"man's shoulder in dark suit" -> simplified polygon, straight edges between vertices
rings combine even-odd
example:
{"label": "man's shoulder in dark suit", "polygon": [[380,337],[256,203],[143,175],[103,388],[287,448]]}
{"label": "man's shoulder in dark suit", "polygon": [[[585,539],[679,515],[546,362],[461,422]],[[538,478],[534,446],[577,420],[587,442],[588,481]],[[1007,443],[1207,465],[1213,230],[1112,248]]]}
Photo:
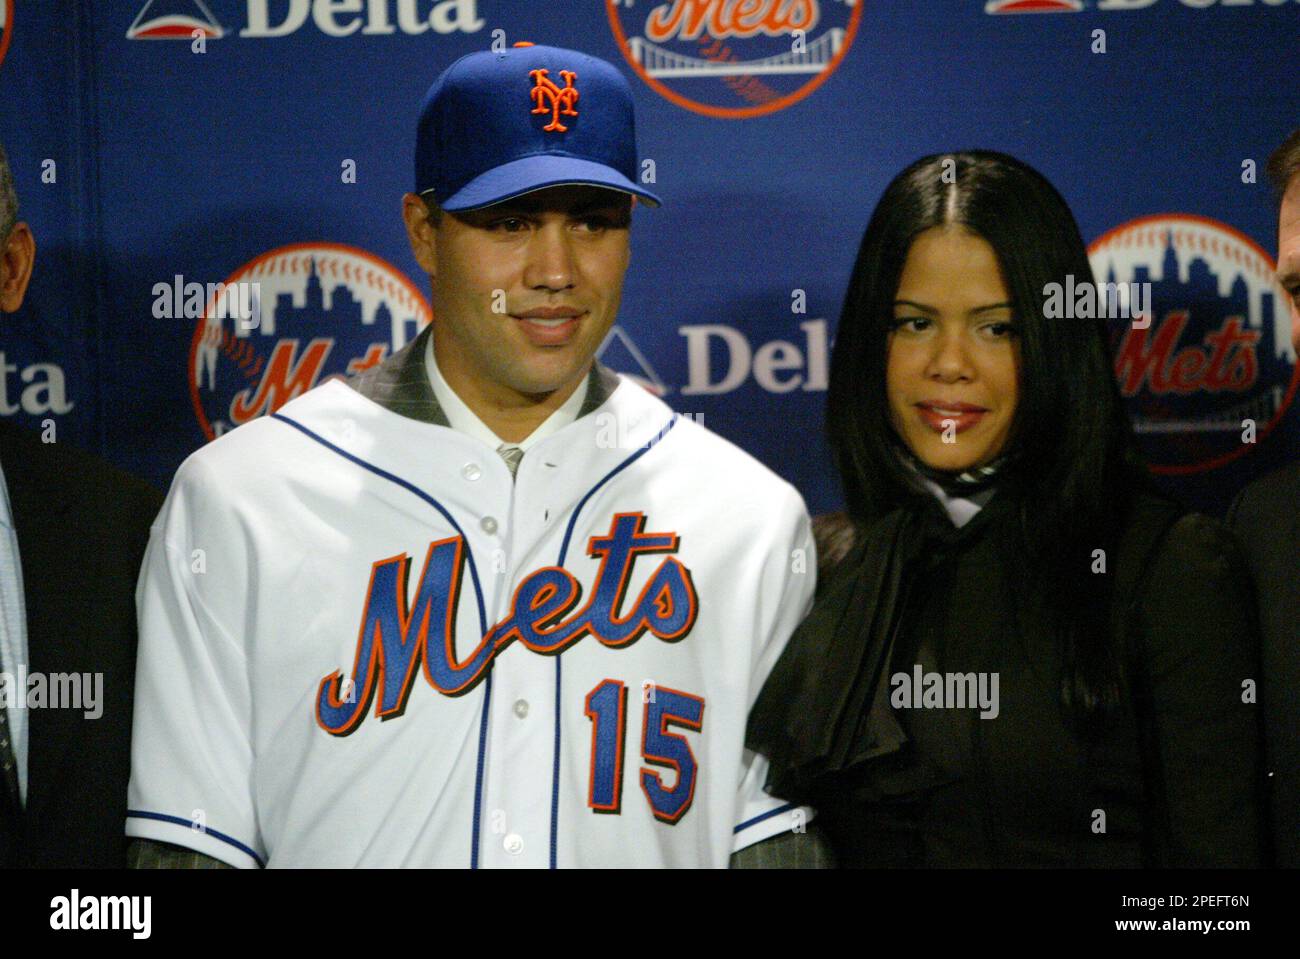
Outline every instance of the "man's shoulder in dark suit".
{"label": "man's shoulder in dark suit", "polygon": [[1261,704],[1264,712],[1275,852],[1278,865],[1300,868],[1300,461],[1259,478],[1240,492],[1229,511],[1228,522],[1241,543],[1257,596],[1262,640]]}
{"label": "man's shoulder in dark suit", "polygon": [[[1299,460],[1256,479],[1240,491],[1230,510],[1229,519],[1235,521],[1238,517],[1245,519],[1258,516],[1261,509],[1268,509],[1280,506],[1285,507],[1284,517],[1293,520],[1296,516],[1296,496],[1300,491],[1300,460]],[[1294,524],[1287,523],[1291,530],[1295,529]],[[1275,514],[1274,520],[1280,518]]]}
{"label": "man's shoulder in dark suit", "polygon": [[129,745],[136,645],[135,586],[150,528],[163,500],[157,489],[66,443],[48,443],[10,423],[0,420],[0,461],[10,498],[23,575],[30,674],[81,676],[83,701],[97,695],[93,709],[33,708],[29,711],[28,786],[20,861],[35,866],[120,866],[125,864],[125,804],[130,762]]}

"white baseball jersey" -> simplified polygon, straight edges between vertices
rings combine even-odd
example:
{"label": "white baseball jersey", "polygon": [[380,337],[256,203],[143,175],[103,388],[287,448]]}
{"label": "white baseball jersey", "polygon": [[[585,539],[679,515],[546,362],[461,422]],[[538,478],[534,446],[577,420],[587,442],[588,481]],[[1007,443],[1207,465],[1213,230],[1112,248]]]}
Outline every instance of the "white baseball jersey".
{"label": "white baseball jersey", "polygon": [[795,489],[740,450],[623,378],[601,406],[531,447],[513,477],[495,450],[462,433],[393,413],[340,382],[329,382],[196,452],[181,466],[152,534],[138,591],[141,636],[127,834],[182,845],[237,866],[726,866],[732,851],[793,827],[803,813],[764,793],[765,762],[742,747],[747,713],[788,637],[812,604],[816,563],[806,510]]}

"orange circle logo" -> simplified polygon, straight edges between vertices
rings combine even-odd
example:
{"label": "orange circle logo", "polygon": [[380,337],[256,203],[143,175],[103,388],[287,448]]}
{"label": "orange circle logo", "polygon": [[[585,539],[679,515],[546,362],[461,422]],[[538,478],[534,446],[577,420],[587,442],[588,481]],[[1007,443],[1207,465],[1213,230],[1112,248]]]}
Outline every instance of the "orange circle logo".
{"label": "orange circle logo", "polygon": [[1115,371],[1141,450],[1155,474],[1188,475],[1218,468],[1247,454],[1280,423],[1300,387],[1300,366],[1285,293],[1277,283],[1273,259],[1257,243],[1231,226],[1211,218],[1185,213],[1167,213],[1140,217],[1109,230],[1090,244],[1089,254],[1096,283],[1096,303],[1115,303],[1118,309],[1106,311],[1114,344]]}
{"label": "orange circle logo", "polygon": [[271,413],[327,378],[355,374],[379,363],[413,339],[431,320],[430,305],[416,286],[398,268],[367,251],[339,243],[317,242],[280,246],[243,265],[223,283],[206,285],[178,277],[155,288],[154,316],[197,319],[188,360],[190,395],[199,426],[209,440],[257,417]]}
{"label": "orange circle logo", "polygon": [[726,119],[744,119],[772,113],[797,103],[818,88],[838,67],[850,49],[861,18],[863,0],[669,0],[638,10],[625,0],[605,0],[612,31],[629,65],[658,94],[681,107],[708,116]]}

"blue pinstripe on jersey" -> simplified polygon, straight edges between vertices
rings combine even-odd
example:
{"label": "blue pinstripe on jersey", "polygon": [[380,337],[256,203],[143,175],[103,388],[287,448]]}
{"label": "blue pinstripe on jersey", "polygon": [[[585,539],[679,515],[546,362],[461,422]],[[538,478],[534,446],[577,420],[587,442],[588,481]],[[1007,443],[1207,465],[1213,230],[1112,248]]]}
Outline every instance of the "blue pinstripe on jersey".
{"label": "blue pinstripe on jersey", "polygon": [[[406,480],[365,461],[335,445],[301,424],[279,413],[270,416],[292,427],[347,460],[407,490],[436,509],[452,527],[465,543],[469,542],[463,531],[445,508],[434,498]],[[491,665],[489,665],[481,717],[472,825],[471,868],[477,869],[481,823],[480,813],[487,718],[491,687]],[[488,630],[484,598],[472,551],[465,550],[476,595],[481,626],[480,635],[486,635]]]}
{"label": "blue pinstripe on jersey", "polygon": [[[555,728],[553,770],[552,808],[549,864],[551,869],[557,868],[558,824],[561,736],[561,693],[562,689],[561,656],[556,655]],[[676,424],[679,417],[675,413],[670,420],[651,441],[616,466],[589,490],[579,502],[571,517],[563,539],[557,565],[563,567],[573,532],[582,509],[598,490],[660,442]]]}

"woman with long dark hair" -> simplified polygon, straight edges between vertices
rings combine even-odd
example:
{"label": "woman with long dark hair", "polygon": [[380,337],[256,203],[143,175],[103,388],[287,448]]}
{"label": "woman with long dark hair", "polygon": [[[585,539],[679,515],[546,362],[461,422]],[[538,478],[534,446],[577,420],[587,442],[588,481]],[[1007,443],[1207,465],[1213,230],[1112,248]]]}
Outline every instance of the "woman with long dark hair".
{"label": "woman with long dark hair", "polygon": [[834,348],[827,414],[830,443],[846,495],[847,513],[838,523],[819,523],[822,576],[816,605],[774,670],[750,718],[748,745],[771,759],[771,792],[812,806],[842,865],[874,866],[1251,866],[1260,861],[1256,637],[1244,568],[1230,534],[1215,520],[1184,512],[1153,490],[1137,457],[1112,371],[1104,319],[1045,317],[1050,284],[1093,283],[1086,249],[1066,202],[1042,176],[1010,156],[977,151],[922,158],[891,182],[870,220],[857,257]]}

